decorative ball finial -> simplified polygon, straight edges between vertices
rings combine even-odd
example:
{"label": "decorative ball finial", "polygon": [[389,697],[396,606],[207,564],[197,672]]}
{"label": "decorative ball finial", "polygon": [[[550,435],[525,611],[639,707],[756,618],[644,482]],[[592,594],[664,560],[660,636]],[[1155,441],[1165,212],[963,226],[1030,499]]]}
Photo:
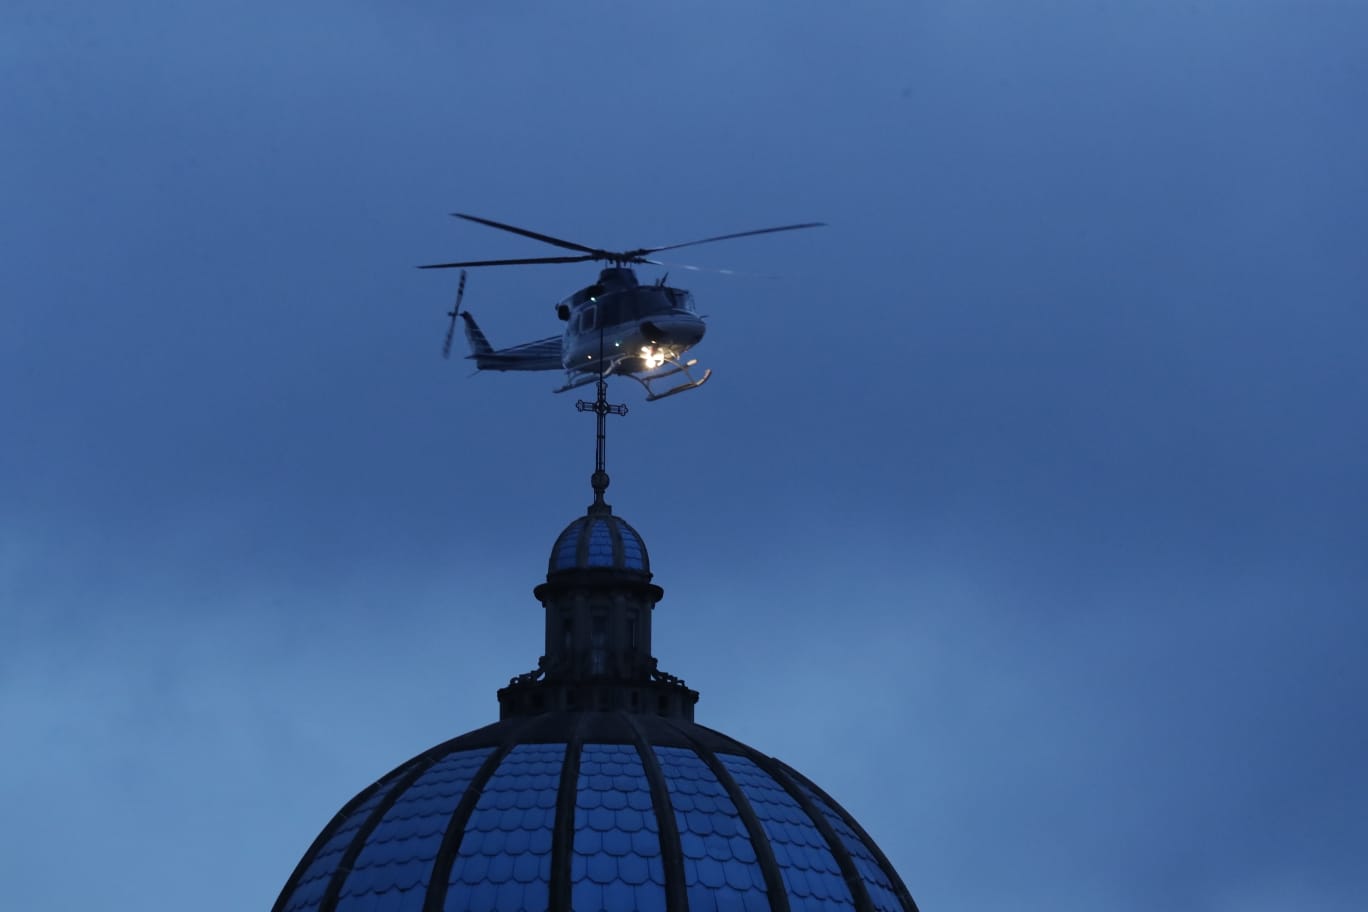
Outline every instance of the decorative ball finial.
{"label": "decorative ball finial", "polygon": [[600,469],[595,471],[591,477],[591,485],[594,491],[594,501],[590,508],[590,513],[611,513],[611,508],[604,499],[604,493],[609,485],[610,481],[608,474]]}

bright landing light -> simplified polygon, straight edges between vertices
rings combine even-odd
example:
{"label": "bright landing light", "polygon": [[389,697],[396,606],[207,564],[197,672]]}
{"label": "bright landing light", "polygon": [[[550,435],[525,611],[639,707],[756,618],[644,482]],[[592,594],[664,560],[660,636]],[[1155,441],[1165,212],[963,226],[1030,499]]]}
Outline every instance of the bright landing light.
{"label": "bright landing light", "polygon": [[654,351],[651,346],[643,346],[640,351],[647,369],[653,369],[663,365],[666,359],[665,353]]}

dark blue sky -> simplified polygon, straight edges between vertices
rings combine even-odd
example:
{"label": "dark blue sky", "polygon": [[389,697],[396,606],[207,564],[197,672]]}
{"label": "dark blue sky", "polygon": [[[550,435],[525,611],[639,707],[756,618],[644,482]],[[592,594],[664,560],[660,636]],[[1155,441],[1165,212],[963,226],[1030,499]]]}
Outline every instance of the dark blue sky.
{"label": "dark blue sky", "polygon": [[[656,655],[703,693],[697,719],[791,762],[844,802],[882,845],[925,910],[1359,910],[1368,889],[1365,712],[1368,336],[1368,7],[1355,2],[1192,2],[512,3],[93,4],[12,0],[0,10],[0,423],[0,721],[1,880],[14,909],[266,909],[318,830],[350,795],[418,750],[495,718],[494,690],[540,652],[539,609],[530,595],[557,532],[588,504],[593,427],[548,376],[477,376],[437,356],[456,276],[412,269],[421,262],[550,252],[445,215],[462,210],[613,248],[821,218],[830,228],[700,248],[679,259],[779,278],[674,273],[711,319],[699,356],[717,374],[702,392],[648,405],[634,387],[614,389],[632,408],[610,439],[611,501],[644,535],[666,597],[657,614]],[[588,267],[473,272],[466,300],[497,345],[557,332],[552,302],[593,278]]]}

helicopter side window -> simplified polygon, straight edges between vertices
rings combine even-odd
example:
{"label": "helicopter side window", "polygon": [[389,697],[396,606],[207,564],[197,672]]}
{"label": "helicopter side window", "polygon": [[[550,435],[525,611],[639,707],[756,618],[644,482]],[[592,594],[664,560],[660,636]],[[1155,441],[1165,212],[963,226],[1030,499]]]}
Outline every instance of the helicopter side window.
{"label": "helicopter side window", "polygon": [[580,312],[578,328],[580,332],[588,332],[594,330],[597,326],[597,305],[592,305],[585,308]]}

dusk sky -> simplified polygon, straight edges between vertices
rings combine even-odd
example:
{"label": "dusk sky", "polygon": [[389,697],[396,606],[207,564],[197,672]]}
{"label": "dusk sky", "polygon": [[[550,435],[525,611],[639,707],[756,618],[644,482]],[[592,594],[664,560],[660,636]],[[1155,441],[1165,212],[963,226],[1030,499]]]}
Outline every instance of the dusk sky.
{"label": "dusk sky", "polygon": [[[553,374],[480,374],[439,354],[457,276],[418,263],[556,254],[554,249],[449,217],[461,210],[606,248],[632,248],[805,220],[828,227],[691,248],[672,259],[748,275],[670,270],[670,283],[691,289],[710,329],[695,354],[715,375],[701,391],[649,404],[635,384],[613,382],[609,502],[644,535],[664,598],[655,614],[655,655],[702,694],[696,720],[793,764],[844,804],[882,846],[924,912],[1355,911],[1368,905],[1368,365],[1368,4],[1355,0],[905,0],[901,2],[477,3],[108,3],[6,0],[0,12],[0,726],[0,873],[6,910],[266,911],[316,834],[351,796],[414,753],[496,719],[495,689],[535,665],[542,646],[538,584],[554,537],[589,504],[594,428]],[[558,333],[553,303],[596,276],[585,264],[471,271],[465,302],[497,346]]]}

